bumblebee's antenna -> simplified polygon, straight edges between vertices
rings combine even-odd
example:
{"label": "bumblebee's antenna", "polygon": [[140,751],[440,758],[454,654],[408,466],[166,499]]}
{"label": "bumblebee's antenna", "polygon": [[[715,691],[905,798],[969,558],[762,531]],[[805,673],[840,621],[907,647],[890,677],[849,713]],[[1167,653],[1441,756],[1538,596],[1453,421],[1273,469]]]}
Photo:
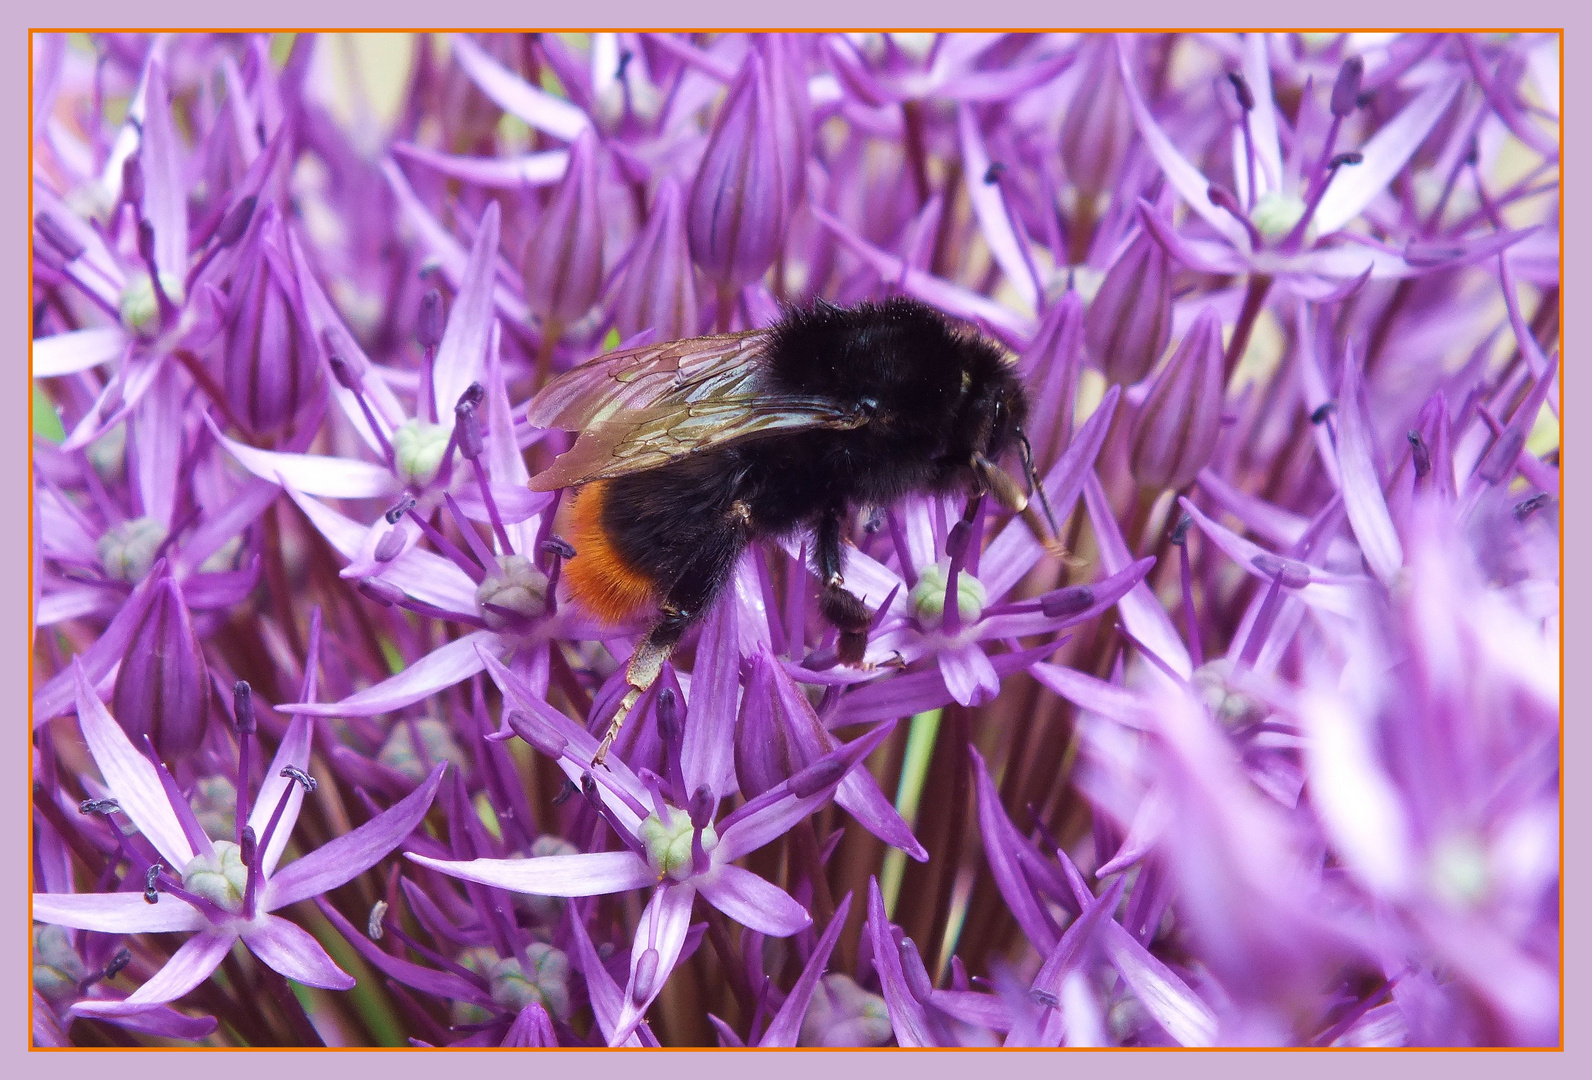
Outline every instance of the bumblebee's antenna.
{"label": "bumblebee's antenna", "polygon": [[1020,427],[1015,427],[1015,433],[1019,443],[1021,457],[1028,482],[1030,497],[1037,494],[1053,537],[1059,538],[1059,529],[1047,494],[1043,485],[1038,478],[1031,446],[1027,437]]}

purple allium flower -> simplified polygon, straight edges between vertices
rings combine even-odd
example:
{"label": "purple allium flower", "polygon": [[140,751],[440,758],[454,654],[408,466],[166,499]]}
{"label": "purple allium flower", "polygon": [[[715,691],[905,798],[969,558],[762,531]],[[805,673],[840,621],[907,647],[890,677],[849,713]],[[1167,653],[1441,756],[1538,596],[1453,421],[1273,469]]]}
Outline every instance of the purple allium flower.
{"label": "purple allium flower", "polygon": [[[601,33],[448,35],[40,34],[31,38],[32,741],[33,1027],[36,1045],[785,1046],[1553,1045],[1560,1042],[1560,36],[1556,34]],[[1009,466],[1032,500],[1022,522],[976,490],[845,509],[843,575],[872,617],[862,666],[843,666],[802,529],[746,552],[592,768],[658,596],[612,625],[587,612],[564,580],[579,493],[529,490],[574,435],[534,426],[526,407],[553,376],[609,351],[771,326],[788,307],[908,295],[1003,348],[1029,400]],[[383,986],[329,994],[368,969]]]}

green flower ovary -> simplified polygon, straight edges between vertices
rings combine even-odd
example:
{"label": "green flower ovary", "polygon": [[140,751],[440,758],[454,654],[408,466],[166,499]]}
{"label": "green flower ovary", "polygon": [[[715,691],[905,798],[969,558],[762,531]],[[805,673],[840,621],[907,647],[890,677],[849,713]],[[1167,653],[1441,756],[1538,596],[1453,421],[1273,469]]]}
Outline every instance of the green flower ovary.
{"label": "green flower ovary", "polygon": [[33,931],[33,986],[41,995],[52,1001],[76,996],[79,985],[87,973],[84,963],[72,945],[67,930],[55,925],[35,925]]}
{"label": "green flower ovary", "polygon": [[97,553],[106,572],[112,579],[135,584],[146,575],[153,564],[156,553],[167,538],[168,529],[151,517],[141,517],[113,525],[103,534],[97,543]]}
{"label": "green flower ovary", "polygon": [[489,627],[495,630],[505,629],[511,620],[502,612],[511,612],[528,620],[543,616],[547,610],[548,578],[524,556],[517,554],[497,557],[498,569],[483,579],[476,589],[476,600]]}
{"label": "green flower ovary", "polygon": [[[682,881],[690,875],[692,868],[693,828],[688,816],[682,811],[670,807],[669,819],[667,823],[655,813],[641,823],[640,830],[649,865],[660,875]],[[717,845],[717,834],[710,823],[703,831],[703,846],[705,851],[710,851]]]}
{"label": "green flower ovary", "polygon": [[239,845],[229,841],[213,841],[213,855],[197,855],[183,871],[183,887],[190,892],[210,900],[227,911],[240,911],[247,880],[247,870],[242,861]]}
{"label": "green flower ovary", "polygon": [[402,423],[393,433],[392,441],[397,468],[404,479],[423,486],[435,479],[440,469],[451,433],[449,428],[415,419]]}
{"label": "green flower ovary", "polygon": [[1304,200],[1295,194],[1272,191],[1260,196],[1251,213],[1251,220],[1261,234],[1267,239],[1276,240],[1288,235],[1298,223],[1307,208]]}
{"label": "green flower ovary", "polygon": [[446,725],[434,718],[425,718],[414,723],[413,727],[418,729],[420,741],[426,760],[422,761],[415,748],[411,725],[404,721],[397,722],[378,754],[377,761],[418,784],[437,763],[445,761],[460,769],[465,768],[470,759],[457,743]]}
{"label": "green flower ovary", "polygon": [[[922,571],[910,594],[910,601],[921,625],[931,629],[941,626],[950,564],[948,558]],[[987,598],[985,587],[977,578],[963,570],[959,573],[957,583],[957,604],[963,622],[972,622],[981,618]]]}
{"label": "green flower ovary", "polygon": [[498,960],[490,975],[490,992],[493,1000],[503,1007],[517,1012],[532,1003],[541,1004],[552,1017],[566,1020],[571,1011],[568,983],[569,964],[563,952],[544,943],[532,942],[525,950],[532,969],[528,975],[517,957]]}
{"label": "green flower ovary", "polygon": [[[120,301],[120,312],[123,323],[129,330],[142,335],[152,334],[159,330],[159,304],[150,275],[142,271],[130,276]],[[160,279],[164,292],[174,305],[180,305],[184,298],[183,282],[170,273],[162,272]]]}

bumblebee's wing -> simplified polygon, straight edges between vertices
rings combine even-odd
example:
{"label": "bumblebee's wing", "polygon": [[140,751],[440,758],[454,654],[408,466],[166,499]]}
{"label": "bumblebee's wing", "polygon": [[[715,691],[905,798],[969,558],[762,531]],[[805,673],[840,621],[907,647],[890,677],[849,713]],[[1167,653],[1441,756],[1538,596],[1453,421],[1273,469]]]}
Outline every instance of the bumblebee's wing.
{"label": "bumblebee's wing", "polygon": [[582,431],[573,447],[530,481],[532,490],[547,491],[655,468],[677,459],[734,441],[814,428],[845,430],[861,427],[866,418],[860,411],[846,409],[828,400],[786,396],[745,396],[660,405],[619,412]]}
{"label": "bumblebee's wing", "polygon": [[686,405],[714,399],[749,398],[756,392],[766,350],[769,331],[762,329],[662,343],[605,354],[566,372],[544,387],[527,408],[527,418],[533,426],[586,431],[619,414],[657,406]]}

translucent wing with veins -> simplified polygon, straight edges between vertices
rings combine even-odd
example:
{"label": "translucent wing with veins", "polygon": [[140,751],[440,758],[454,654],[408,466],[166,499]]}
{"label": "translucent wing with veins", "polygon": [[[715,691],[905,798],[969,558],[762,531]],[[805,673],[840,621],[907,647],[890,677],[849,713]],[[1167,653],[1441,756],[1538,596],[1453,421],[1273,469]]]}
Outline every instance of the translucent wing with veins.
{"label": "translucent wing with veins", "polygon": [[682,457],[738,440],[814,428],[845,430],[861,426],[867,418],[860,410],[829,399],[764,393],[768,330],[756,330],[685,340],[606,354],[571,370],[546,386],[528,406],[527,419],[534,425],[581,432],[574,446],[530,482],[533,490],[546,491],[651,469]]}

